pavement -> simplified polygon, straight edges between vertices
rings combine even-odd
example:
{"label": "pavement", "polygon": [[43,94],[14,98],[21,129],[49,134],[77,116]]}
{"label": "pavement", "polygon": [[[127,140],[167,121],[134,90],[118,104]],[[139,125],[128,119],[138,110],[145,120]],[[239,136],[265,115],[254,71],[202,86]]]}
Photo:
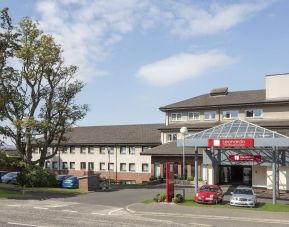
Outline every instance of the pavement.
{"label": "pavement", "polygon": [[[220,227],[234,226],[239,227],[244,226],[248,227],[289,226],[289,217],[288,213],[275,212],[251,211],[239,209],[217,208],[211,208],[210,206],[200,207],[181,206],[173,204],[159,203],[146,204],[140,203],[146,199],[150,199],[156,194],[160,192],[164,192],[165,185],[148,186],[147,188],[130,186],[130,187],[104,191],[95,192],[69,197],[59,197],[57,196],[23,200],[17,199],[4,199],[0,200],[0,226],[30,226],[34,227],[63,226],[152,226],[156,225],[161,226],[202,226],[209,227],[213,226]],[[193,195],[193,188],[185,188],[186,195]],[[285,201],[289,204],[288,200]]]}

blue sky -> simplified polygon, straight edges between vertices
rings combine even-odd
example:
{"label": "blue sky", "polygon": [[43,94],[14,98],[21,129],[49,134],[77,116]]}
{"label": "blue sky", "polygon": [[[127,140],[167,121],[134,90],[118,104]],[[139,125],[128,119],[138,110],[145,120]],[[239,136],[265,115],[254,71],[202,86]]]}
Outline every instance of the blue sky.
{"label": "blue sky", "polygon": [[158,123],[164,121],[164,114],[157,109],[165,105],[208,92],[213,88],[217,87],[228,86],[231,91],[239,90],[264,89],[266,74],[289,72],[289,33],[288,29],[289,13],[289,2],[285,0],[239,1],[197,1],[181,0],[177,1],[137,0],[48,0],[37,1],[27,0],[0,0],[0,8],[9,7],[14,22],[18,22],[21,17],[28,16],[38,20],[42,29],[46,32],[54,35],[56,39],[64,48],[64,58],[67,63],[79,66],[78,76],[88,84],[78,98],[77,102],[89,104],[90,110],[85,119],[81,121],[78,125],[100,125],[146,123]]}

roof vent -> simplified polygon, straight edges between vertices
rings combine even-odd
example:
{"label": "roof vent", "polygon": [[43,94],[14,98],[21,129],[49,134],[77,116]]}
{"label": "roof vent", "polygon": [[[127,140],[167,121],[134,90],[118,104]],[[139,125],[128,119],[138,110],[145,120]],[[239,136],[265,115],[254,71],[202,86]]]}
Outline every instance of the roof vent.
{"label": "roof vent", "polygon": [[222,88],[216,88],[211,90],[210,95],[211,96],[216,96],[227,95],[228,93],[228,87],[224,87]]}

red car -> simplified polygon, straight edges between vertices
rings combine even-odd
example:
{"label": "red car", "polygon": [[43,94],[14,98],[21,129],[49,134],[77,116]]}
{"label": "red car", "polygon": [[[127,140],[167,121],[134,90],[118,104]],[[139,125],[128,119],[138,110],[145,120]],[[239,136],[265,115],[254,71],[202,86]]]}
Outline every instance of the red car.
{"label": "red car", "polygon": [[195,202],[200,203],[210,204],[214,204],[221,203],[224,195],[222,189],[217,185],[203,185],[198,191],[196,195],[195,196]]}

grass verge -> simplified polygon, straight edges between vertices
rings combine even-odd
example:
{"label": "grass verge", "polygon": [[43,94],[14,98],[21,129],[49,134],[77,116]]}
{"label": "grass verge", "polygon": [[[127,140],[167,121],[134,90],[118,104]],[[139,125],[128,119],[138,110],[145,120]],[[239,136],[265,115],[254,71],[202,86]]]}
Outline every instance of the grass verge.
{"label": "grass verge", "polygon": [[[187,196],[184,202],[177,205],[184,206],[196,207],[205,208],[213,208],[211,209],[218,208],[237,209],[251,211],[261,211],[280,212],[289,212],[289,204],[278,204],[274,205],[270,203],[258,203],[256,207],[255,208],[239,207],[231,206],[228,204],[221,204],[213,205],[203,204],[199,204],[195,202],[193,197],[189,196]],[[142,203],[146,204],[150,204],[154,202],[153,199],[149,199],[142,202]]]}

